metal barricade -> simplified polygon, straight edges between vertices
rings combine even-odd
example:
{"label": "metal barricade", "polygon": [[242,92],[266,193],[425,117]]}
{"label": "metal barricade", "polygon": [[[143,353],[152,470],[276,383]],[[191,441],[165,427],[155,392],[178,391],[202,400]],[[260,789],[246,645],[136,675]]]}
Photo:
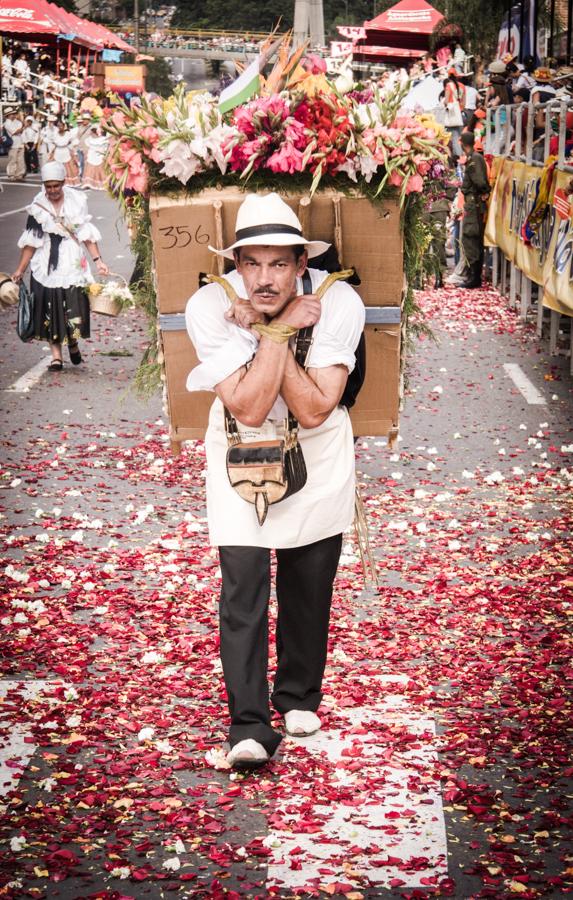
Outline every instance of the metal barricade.
{"label": "metal barricade", "polygon": [[[573,111],[573,99],[557,97],[544,103],[522,103],[487,109],[484,149],[486,154],[522,162],[541,169],[549,156],[552,139],[557,137],[557,170],[573,174],[573,160],[566,156],[567,132],[567,114]],[[557,354],[560,313],[543,308],[543,287],[531,281],[514,263],[507,259],[498,247],[492,247],[492,282],[504,294],[508,291],[511,305],[518,306],[521,320],[526,320],[531,309],[532,294],[537,294],[537,334],[542,337],[544,324],[544,312],[549,312],[550,332],[550,353]],[[572,321],[570,344],[571,370],[573,375],[573,325]]]}

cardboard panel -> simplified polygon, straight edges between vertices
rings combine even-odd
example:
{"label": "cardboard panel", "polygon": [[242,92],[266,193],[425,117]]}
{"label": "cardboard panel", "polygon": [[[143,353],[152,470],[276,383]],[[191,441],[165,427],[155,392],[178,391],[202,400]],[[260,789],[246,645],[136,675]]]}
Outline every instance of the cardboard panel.
{"label": "cardboard panel", "polygon": [[[325,240],[340,247],[344,267],[355,266],[362,281],[357,290],[366,306],[400,306],[403,283],[403,244],[400,229],[400,215],[397,201],[389,201],[379,207],[360,197],[346,197],[331,190],[317,194],[309,203],[307,196],[301,194],[284,197],[301,218],[305,234],[311,239]],[[155,264],[158,308],[161,313],[183,312],[188,298],[199,287],[200,273],[218,272],[218,258],[208,250],[208,246],[228,246],[233,242],[237,210],[245,195],[236,188],[206,190],[195,196],[168,197],[156,195],[151,198],[150,207]],[[219,232],[217,226],[217,206],[219,206]],[[336,209],[340,226],[337,233]]]}
{"label": "cardboard panel", "polygon": [[[387,435],[398,427],[399,409],[399,381],[400,327],[396,325],[380,326],[368,325],[366,329],[366,381],[351,412],[354,435]],[[192,439],[203,439],[208,422],[209,411],[215,396],[212,392],[188,392],[185,385],[188,372],[198,363],[194,348],[185,331],[169,331],[162,334],[165,363],[171,435],[171,439],[176,442]]]}
{"label": "cardboard panel", "polygon": [[400,325],[367,325],[365,330],[366,342],[366,377],[364,385],[350,414],[355,435],[377,435],[388,436],[393,430],[397,430],[399,421],[400,387]]}
{"label": "cardboard panel", "polygon": [[[343,267],[355,266],[362,280],[357,289],[366,306],[400,306],[403,289],[403,247],[398,203],[391,200],[378,208],[362,197],[347,197],[334,191],[318,193],[310,202],[307,195],[295,194],[284,198],[298,214],[305,234],[311,239],[327,240],[338,247]],[[153,196],[150,205],[158,306],[160,313],[183,313],[188,298],[199,286],[199,274],[219,271],[217,257],[208,250],[208,246],[227,246],[233,242],[236,214],[245,194],[236,188],[211,189],[194,196],[180,195],[176,197]],[[400,327],[396,325],[369,325],[366,329],[367,353],[366,382],[351,413],[355,435],[389,435],[397,431],[399,414],[400,366]],[[172,441],[176,444],[185,440],[203,438],[214,396],[211,392],[188,393],[185,386],[187,374],[197,363],[195,351],[185,331],[167,331],[162,334]]]}

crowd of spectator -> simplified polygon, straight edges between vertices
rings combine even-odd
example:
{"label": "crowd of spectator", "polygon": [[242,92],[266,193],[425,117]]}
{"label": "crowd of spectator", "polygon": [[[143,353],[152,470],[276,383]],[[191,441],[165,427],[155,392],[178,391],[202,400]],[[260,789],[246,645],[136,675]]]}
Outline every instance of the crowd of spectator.
{"label": "crowd of spectator", "polygon": [[35,109],[44,110],[46,114],[59,116],[67,113],[72,102],[76,99],[80,92],[89,89],[85,66],[80,65],[75,58],[59,60],[55,51],[45,47],[35,50],[16,45],[10,48],[4,43],[0,73],[1,97],[2,103],[17,104],[26,112],[31,112]]}

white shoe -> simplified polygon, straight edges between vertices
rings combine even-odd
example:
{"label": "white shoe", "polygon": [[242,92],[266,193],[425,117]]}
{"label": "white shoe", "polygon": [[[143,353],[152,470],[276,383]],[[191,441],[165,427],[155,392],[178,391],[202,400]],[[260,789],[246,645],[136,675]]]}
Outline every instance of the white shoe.
{"label": "white shoe", "polygon": [[308,736],[318,731],[321,726],[321,720],[314,712],[302,710],[291,710],[286,713],[284,717],[287,733],[293,736]]}
{"label": "white shoe", "polygon": [[261,766],[269,760],[269,755],[263,746],[258,742],[252,739],[245,739],[234,746],[227,755],[227,762],[232,766],[239,768],[255,768]]}

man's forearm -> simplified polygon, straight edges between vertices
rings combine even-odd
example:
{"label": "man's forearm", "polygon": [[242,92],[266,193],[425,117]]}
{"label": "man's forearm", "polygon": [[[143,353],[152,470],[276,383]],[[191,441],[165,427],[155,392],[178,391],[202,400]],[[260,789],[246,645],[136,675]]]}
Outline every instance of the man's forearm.
{"label": "man's forearm", "polygon": [[289,351],[286,363],[284,375],[280,388],[280,393],[289,409],[304,428],[312,428],[322,424],[340,400],[347,376],[346,369],[340,371],[339,377],[329,383],[328,391],[323,390],[296,361],[293,352]]}
{"label": "man's forearm", "polygon": [[226,389],[217,391],[220,397],[236,418],[242,423],[256,427],[262,425],[275,402],[278,396],[283,379],[288,350],[288,342],[279,344],[262,335],[257,351],[249,368],[244,371],[229,391]]}

